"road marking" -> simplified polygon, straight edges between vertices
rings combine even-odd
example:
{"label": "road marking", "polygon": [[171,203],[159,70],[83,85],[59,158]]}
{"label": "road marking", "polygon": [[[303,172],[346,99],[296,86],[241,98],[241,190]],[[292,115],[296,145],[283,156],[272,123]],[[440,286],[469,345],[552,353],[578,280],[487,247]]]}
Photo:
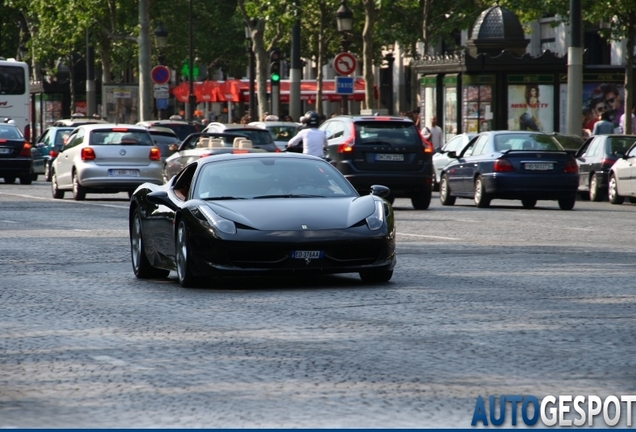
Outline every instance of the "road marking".
{"label": "road marking", "polygon": [[102,356],[93,356],[92,358],[97,361],[103,362],[116,366],[123,366],[127,364],[125,361],[114,358],[109,356],[104,355]]}
{"label": "road marking", "polygon": [[0,220],[0,222],[5,223],[9,223],[13,224],[17,223],[16,221],[6,220]]}
{"label": "road marking", "polygon": [[593,229],[589,228],[585,228],[569,227],[564,227],[567,229],[574,230],[590,231]]}
{"label": "road marking", "polygon": [[128,209],[129,206],[106,204],[94,203],[82,201],[66,201],[62,199],[57,199],[41,197],[34,196],[23,194],[0,192],[0,195],[15,196],[25,198],[29,198],[48,201],[52,202],[71,203],[87,205],[107,207],[124,209]]}
{"label": "road marking", "polygon": [[403,233],[399,232],[398,235],[402,235],[418,237],[427,238],[431,238],[445,240],[455,240],[453,241],[463,240],[460,238],[446,237],[430,235],[423,235],[417,234]]}

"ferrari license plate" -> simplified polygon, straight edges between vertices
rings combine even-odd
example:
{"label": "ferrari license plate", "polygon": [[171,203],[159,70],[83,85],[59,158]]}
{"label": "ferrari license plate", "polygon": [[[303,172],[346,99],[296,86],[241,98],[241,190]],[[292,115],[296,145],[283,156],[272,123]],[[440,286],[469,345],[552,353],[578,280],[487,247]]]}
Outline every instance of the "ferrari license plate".
{"label": "ferrari license plate", "polygon": [[552,170],[553,168],[553,164],[549,163],[525,163],[525,169],[528,170],[543,171]]}
{"label": "ferrari license plate", "polygon": [[139,177],[139,170],[133,169],[110,169],[109,172],[109,176],[122,176],[135,177]]}
{"label": "ferrari license plate", "polygon": [[303,259],[319,259],[323,257],[323,251],[292,251],[291,256],[292,258]]}
{"label": "ferrari license plate", "polygon": [[404,155],[402,154],[376,154],[376,160],[379,161],[397,161],[399,162],[404,161]]}
{"label": "ferrari license plate", "polygon": [[11,149],[9,148],[0,148],[0,154],[7,154],[11,153]]}

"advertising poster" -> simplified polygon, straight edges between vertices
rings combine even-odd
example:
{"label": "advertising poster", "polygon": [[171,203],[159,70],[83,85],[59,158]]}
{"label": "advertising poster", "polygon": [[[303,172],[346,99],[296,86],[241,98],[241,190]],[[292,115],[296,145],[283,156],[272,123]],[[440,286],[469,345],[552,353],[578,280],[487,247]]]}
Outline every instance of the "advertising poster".
{"label": "advertising poster", "polygon": [[508,85],[508,130],[530,130],[546,132],[554,132],[553,116],[554,112],[553,94],[554,90],[553,85],[526,84],[524,85]]}
{"label": "advertising poster", "polygon": [[622,84],[608,83],[583,83],[583,105],[582,122],[583,130],[587,130],[592,131],[595,123],[599,120],[604,113],[608,113],[609,119],[615,126],[615,132],[620,133],[619,125],[620,119],[624,112],[624,87]]}
{"label": "advertising poster", "polygon": [[458,126],[457,109],[457,103],[458,99],[457,94],[457,89],[454,87],[445,87],[445,115],[443,128],[445,135],[445,142],[446,142],[453,138],[457,133]]}
{"label": "advertising poster", "polygon": [[469,133],[477,133],[483,131],[491,130],[493,115],[491,108],[492,100],[492,87],[489,85],[467,85],[463,90],[463,131]]}

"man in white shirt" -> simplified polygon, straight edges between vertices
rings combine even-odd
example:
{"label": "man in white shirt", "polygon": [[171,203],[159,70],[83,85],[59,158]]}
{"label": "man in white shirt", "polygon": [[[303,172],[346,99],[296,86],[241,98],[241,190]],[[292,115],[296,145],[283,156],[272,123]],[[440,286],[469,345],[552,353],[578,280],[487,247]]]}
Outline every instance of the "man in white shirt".
{"label": "man in white shirt", "polygon": [[437,124],[437,119],[434,115],[430,118],[431,126],[425,126],[422,130],[423,136],[430,142],[435,150],[439,150],[444,145],[443,138],[443,132],[441,128]]}
{"label": "man in white shirt", "polygon": [[328,145],[328,141],[324,132],[318,129],[320,122],[320,117],[318,113],[314,112],[310,112],[305,115],[303,120],[306,124],[307,128],[302,130],[290,140],[287,145],[287,148],[294,147],[302,143],[303,149],[303,153],[321,157],[324,157],[324,152]]}
{"label": "man in white shirt", "polygon": [[[636,115],[634,114],[636,109],[636,105],[633,105],[631,111],[631,134],[634,135],[636,134]],[[625,134],[626,125],[625,120],[626,122],[627,113],[623,113],[620,118],[619,125],[620,131],[619,129],[620,134]]]}

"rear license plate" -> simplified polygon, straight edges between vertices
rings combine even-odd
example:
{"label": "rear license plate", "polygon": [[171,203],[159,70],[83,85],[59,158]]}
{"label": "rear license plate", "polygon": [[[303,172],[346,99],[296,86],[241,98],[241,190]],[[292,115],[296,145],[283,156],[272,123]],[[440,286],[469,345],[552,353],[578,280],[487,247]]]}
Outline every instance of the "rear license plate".
{"label": "rear license plate", "polygon": [[135,177],[139,177],[139,170],[133,169],[110,169],[109,172],[109,176],[124,176]]}
{"label": "rear license plate", "polygon": [[553,168],[553,164],[549,163],[526,163],[525,165],[525,169],[528,170],[545,171],[554,169]]}
{"label": "rear license plate", "polygon": [[402,154],[376,154],[376,161],[404,161],[404,155]]}
{"label": "rear license plate", "polygon": [[10,154],[12,151],[12,149],[8,148],[0,148],[0,154]]}
{"label": "rear license plate", "polygon": [[303,259],[319,259],[323,257],[323,251],[292,251],[291,256],[292,258]]}

